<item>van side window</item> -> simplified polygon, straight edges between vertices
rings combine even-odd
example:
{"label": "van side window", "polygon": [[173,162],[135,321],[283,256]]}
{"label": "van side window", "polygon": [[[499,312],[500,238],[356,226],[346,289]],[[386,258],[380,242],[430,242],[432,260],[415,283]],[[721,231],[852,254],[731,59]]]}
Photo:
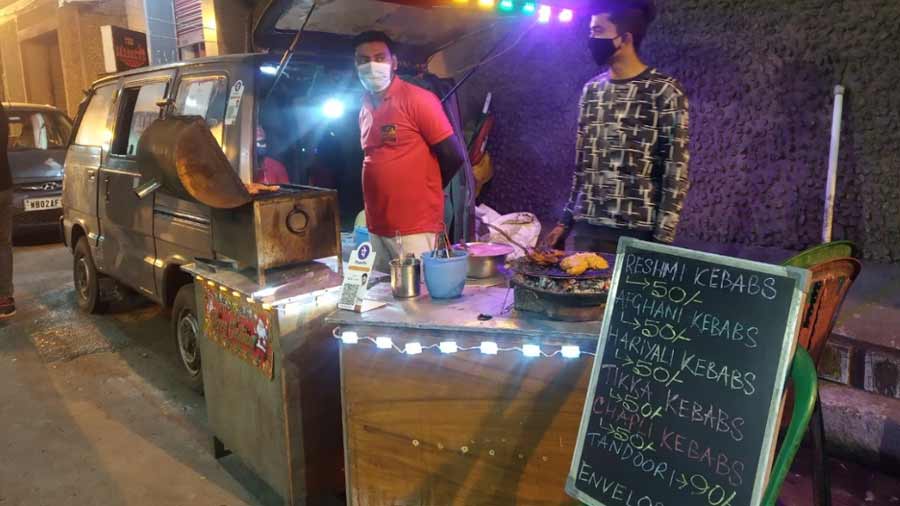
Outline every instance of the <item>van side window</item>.
{"label": "van side window", "polygon": [[92,97],[83,114],[74,143],[78,145],[89,146],[103,146],[109,141],[111,136],[107,128],[107,122],[113,102],[114,93],[116,89],[116,85],[108,85],[97,89]]}
{"label": "van side window", "polygon": [[138,145],[141,135],[159,116],[160,110],[157,103],[164,98],[168,82],[159,82],[144,85],[138,88],[125,88],[120,95],[120,108],[111,150],[111,154],[123,156],[136,156]]}
{"label": "van side window", "polygon": [[217,140],[221,146],[223,142],[223,128],[225,112],[228,97],[227,80],[224,76],[205,76],[201,77],[186,77],[181,80],[178,91],[175,107],[175,112],[180,115],[203,117],[206,121],[211,133]]}

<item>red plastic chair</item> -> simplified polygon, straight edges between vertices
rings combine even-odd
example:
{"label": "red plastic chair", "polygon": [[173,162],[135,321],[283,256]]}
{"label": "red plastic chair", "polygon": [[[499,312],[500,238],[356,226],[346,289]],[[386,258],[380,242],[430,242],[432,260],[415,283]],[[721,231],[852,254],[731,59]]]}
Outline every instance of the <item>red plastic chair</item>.
{"label": "red plastic chair", "polygon": [[[846,257],[828,259],[828,252],[842,253],[855,252],[854,248],[848,249],[845,241],[830,249],[828,244],[813,249],[815,255],[801,254],[785,264],[808,268],[811,273],[810,294],[804,309],[802,322],[797,345],[807,350],[814,364],[818,366],[827,341],[831,334],[841,307],[850,288],[861,270],[861,263],[854,258]],[[831,506],[830,482],[824,448],[824,424],[820,402],[817,395],[810,430],[813,454],[812,460],[814,504],[821,506]],[[790,419],[793,402],[793,392],[789,390],[781,425],[786,428]],[[799,265],[804,261],[818,261],[813,266]]]}

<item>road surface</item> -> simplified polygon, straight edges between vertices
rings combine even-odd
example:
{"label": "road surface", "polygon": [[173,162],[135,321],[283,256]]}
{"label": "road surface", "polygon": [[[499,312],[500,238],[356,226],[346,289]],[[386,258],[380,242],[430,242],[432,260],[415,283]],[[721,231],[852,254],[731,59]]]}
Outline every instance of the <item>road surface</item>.
{"label": "road surface", "polygon": [[70,253],[59,243],[15,248],[17,316],[0,327],[0,505],[32,506],[51,505],[195,505],[230,506],[272,503],[235,456],[217,462],[212,458],[203,397],[186,388],[180,380],[175,347],[170,337],[167,319],[159,308],[135,298],[115,307],[112,314],[94,317],[80,313],[74,300]]}

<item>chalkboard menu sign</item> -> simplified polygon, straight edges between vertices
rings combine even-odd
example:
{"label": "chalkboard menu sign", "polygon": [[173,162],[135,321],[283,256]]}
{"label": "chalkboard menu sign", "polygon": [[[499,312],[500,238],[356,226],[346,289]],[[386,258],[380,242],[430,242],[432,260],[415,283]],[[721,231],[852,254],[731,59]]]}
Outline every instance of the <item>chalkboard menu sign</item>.
{"label": "chalkboard menu sign", "polygon": [[623,238],[619,244],[618,257],[567,487],[568,494],[592,506],[757,506],[761,501],[771,462],[783,390],[792,357],[800,309],[807,286],[807,271],[703,253]]}

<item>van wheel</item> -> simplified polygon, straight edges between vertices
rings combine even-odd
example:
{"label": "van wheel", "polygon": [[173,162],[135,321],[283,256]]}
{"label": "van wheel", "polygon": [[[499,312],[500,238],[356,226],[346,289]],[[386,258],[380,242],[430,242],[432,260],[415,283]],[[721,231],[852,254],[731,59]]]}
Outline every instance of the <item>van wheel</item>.
{"label": "van wheel", "polygon": [[78,306],[84,311],[91,314],[103,313],[107,308],[107,302],[103,300],[101,296],[99,275],[93,262],[89,246],[85,237],[81,237],[77,242],[74,252],[73,277]]}
{"label": "van wheel", "polygon": [[203,389],[200,348],[199,349],[200,328],[194,292],[194,285],[190,283],[180,288],[174,301],[172,315],[172,323],[173,333],[180,360],[186,375],[189,386],[196,391],[202,393]]}

